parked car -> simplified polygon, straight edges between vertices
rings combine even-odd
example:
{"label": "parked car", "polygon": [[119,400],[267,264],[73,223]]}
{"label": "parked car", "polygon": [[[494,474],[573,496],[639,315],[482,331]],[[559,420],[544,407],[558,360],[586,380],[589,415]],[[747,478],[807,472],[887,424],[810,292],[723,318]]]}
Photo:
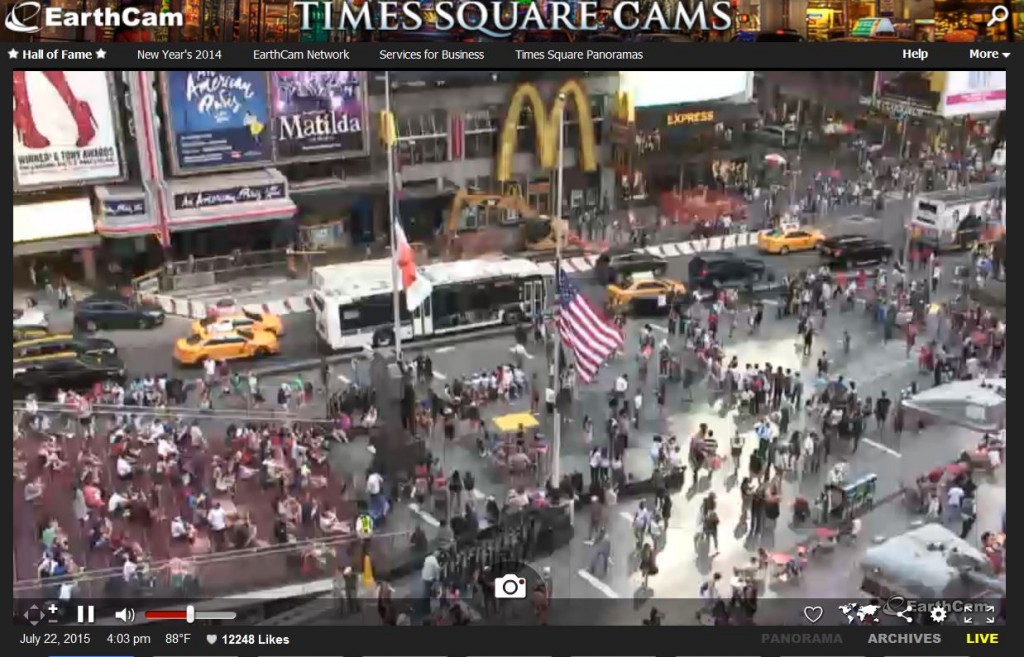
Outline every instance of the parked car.
{"label": "parked car", "polygon": [[605,285],[613,284],[626,277],[641,273],[647,273],[657,277],[664,276],[667,270],[668,264],[666,259],[646,253],[639,253],[630,249],[612,249],[601,254],[595,263],[594,272],[599,282]]}
{"label": "parked car", "polygon": [[149,329],[163,324],[165,317],[163,310],[158,306],[150,304],[140,303],[131,298],[113,294],[99,294],[87,298],[75,304],[74,315],[74,324],[77,328],[91,332],[102,329],[117,329],[132,328]]}
{"label": "parked car", "polygon": [[33,393],[42,396],[48,396],[57,389],[87,390],[92,388],[95,384],[110,381],[124,382],[125,365],[118,356],[88,354],[67,351],[55,354],[13,360],[13,386],[16,397],[23,397]]}
{"label": "parked car", "polygon": [[67,352],[71,352],[98,355],[117,355],[116,345],[110,340],[85,336],[78,336],[70,334],[59,334],[16,342],[13,346],[13,358],[17,360],[39,356],[48,356]]}
{"label": "parked car", "polygon": [[28,327],[37,328],[47,328],[49,325],[49,318],[45,312],[36,308],[26,309],[15,308],[13,311],[13,326],[16,328],[24,328]]}
{"label": "parked car", "polygon": [[25,327],[14,327],[13,332],[13,342],[17,343],[22,341],[43,338],[49,335],[48,329],[44,327],[30,326]]}
{"label": "parked car", "polygon": [[889,263],[893,255],[893,248],[885,242],[860,235],[847,235],[826,239],[819,247],[821,255],[829,267],[842,269]]}

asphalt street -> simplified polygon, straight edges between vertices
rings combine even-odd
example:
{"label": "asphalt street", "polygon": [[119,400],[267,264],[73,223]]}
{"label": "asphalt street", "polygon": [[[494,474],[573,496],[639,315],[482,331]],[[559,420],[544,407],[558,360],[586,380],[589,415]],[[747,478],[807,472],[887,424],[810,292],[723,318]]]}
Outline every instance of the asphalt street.
{"label": "asphalt street", "polygon": [[[188,335],[192,320],[169,316],[163,326],[150,330],[103,331],[97,335],[114,340],[119,347],[129,372],[140,375],[148,373],[170,373],[181,376],[189,376],[197,370],[176,366],[172,357],[174,340]],[[903,233],[902,224],[908,205],[904,200],[892,200],[877,218],[869,216],[867,206],[845,206],[837,208],[829,217],[819,220],[818,225],[829,234],[860,233],[885,240],[898,249],[902,246]],[[289,362],[316,358],[328,354],[318,349],[312,312],[288,315],[284,318],[285,334],[281,340],[281,355],[251,363],[251,367],[278,366]],[[796,253],[785,256],[760,256],[754,248],[743,248],[735,251],[736,255],[762,257],[778,272],[794,273],[818,266],[817,252]],[[685,282],[690,256],[680,256],[669,259],[668,277]],[[604,292],[589,273],[578,275],[578,281],[586,293],[599,303],[604,302]],[[47,309],[50,313],[54,330],[71,330],[71,312],[59,311],[52,307]],[[240,368],[250,368],[249,364],[239,364]]]}

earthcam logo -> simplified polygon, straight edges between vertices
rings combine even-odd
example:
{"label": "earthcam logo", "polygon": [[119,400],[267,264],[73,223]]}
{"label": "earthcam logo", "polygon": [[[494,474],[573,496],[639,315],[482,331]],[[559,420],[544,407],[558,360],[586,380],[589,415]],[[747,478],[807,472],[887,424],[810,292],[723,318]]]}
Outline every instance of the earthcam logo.
{"label": "earthcam logo", "polygon": [[5,26],[7,30],[18,33],[27,34],[37,33],[43,28],[37,20],[41,13],[43,8],[40,2],[33,0],[24,0],[8,8],[5,19]]}
{"label": "earthcam logo", "polygon": [[184,27],[184,15],[180,12],[160,12],[144,11],[136,7],[131,7],[118,11],[105,7],[86,12],[71,11],[60,7],[45,7],[37,0],[22,0],[9,7],[5,17],[5,28],[11,32],[23,34],[37,34],[45,27],[68,27],[73,28],[90,27]]}

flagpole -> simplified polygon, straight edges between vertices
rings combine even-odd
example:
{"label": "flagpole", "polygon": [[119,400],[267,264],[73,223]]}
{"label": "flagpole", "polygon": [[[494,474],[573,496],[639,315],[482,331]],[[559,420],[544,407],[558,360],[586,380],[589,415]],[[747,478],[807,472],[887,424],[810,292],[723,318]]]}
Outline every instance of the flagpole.
{"label": "flagpole", "polygon": [[[388,134],[386,147],[387,161],[388,207],[393,293],[393,324],[394,342],[396,363],[400,363],[402,359],[400,302],[401,280],[399,272],[396,230],[396,224],[398,220],[396,204],[395,173],[395,166],[394,151],[397,134]],[[394,125],[391,116],[391,99],[389,71],[385,71],[385,114],[388,118],[389,125]]]}
{"label": "flagpole", "polygon": [[[558,142],[556,182],[557,190],[554,232],[555,236],[556,278],[556,305],[559,301],[560,285],[562,274],[562,224],[564,185],[564,146],[566,93],[560,93],[556,102],[559,110],[558,123]],[[551,475],[552,486],[558,487],[561,479],[561,465],[560,461],[561,445],[561,415],[559,409],[559,400],[561,389],[560,377],[561,341],[556,325],[554,335],[554,350],[553,385],[555,392],[555,400],[553,418],[552,462]]]}

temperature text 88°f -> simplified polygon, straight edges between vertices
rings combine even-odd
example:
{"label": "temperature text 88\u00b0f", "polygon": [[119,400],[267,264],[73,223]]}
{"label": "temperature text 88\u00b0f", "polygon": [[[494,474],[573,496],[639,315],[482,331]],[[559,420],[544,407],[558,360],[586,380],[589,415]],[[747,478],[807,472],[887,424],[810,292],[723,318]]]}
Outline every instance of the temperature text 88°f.
{"label": "temperature text 88\u00b0f", "polygon": [[189,644],[191,640],[191,633],[183,633],[167,633],[165,636],[165,642],[168,644]]}
{"label": "temperature text 88\u00b0f", "polygon": [[112,645],[129,645],[133,646],[144,645],[150,645],[153,639],[147,635],[135,635],[128,633],[113,633],[108,635],[107,642]]}

